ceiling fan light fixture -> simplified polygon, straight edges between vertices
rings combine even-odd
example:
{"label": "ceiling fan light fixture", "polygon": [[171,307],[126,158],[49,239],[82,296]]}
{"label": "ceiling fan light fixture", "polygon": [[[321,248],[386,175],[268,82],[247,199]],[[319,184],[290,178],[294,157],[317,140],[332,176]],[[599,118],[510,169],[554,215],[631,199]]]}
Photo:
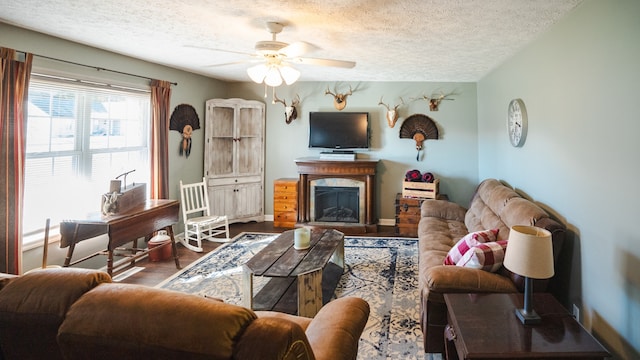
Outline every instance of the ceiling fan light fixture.
{"label": "ceiling fan light fixture", "polygon": [[282,65],[279,69],[281,75],[287,85],[290,85],[294,83],[298,80],[300,76],[300,72],[296,69],[292,67],[286,65]]}
{"label": "ceiling fan light fixture", "polygon": [[281,85],[283,81],[277,66],[270,66],[265,76],[264,81],[265,84],[272,87],[276,87]]}
{"label": "ceiling fan light fixture", "polygon": [[247,72],[252,81],[259,84],[264,82],[266,76],[269,69],[265,64],[260,64],[251,67],[247,69]]}
{"label": "ceiling fan light fixture", "polygon": [[291,85],[298,80],[300,76],[300,72],[296,69],[287,65],[277,64],[261,64],[248,68],[247,72],[252,81],[259,84],[264,83],[269,86],[274,87],[280,86],[284,81],[287,85]]}

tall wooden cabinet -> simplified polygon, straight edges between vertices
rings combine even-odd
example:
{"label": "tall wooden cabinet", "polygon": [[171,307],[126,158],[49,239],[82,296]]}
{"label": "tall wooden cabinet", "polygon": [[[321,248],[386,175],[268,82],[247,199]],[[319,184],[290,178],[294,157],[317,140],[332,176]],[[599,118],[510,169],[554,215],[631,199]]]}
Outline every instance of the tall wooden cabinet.
{"label": "tall wooden cabinet", "polygon": [[263,102],[233,98],[235,99],[214,99],[206,101],[204,172],[207,181],[210,206],[213,214],[226,214],[231,222],[264,221],[264,158],[265,106]]}

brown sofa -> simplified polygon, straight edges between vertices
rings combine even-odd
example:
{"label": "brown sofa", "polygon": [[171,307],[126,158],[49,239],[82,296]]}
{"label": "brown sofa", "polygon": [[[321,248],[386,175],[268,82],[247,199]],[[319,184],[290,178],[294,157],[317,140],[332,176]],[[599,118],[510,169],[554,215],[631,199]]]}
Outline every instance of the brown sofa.
{"label": "brown sofa", "polygon": [[352,297],[340,298],[325,305],[313,319],[272,312],[260,312],[194,295],[136,285],[111,283],[111,278],[104,272],[69,268],[40,270],[18,277],[2,279],[0,291],[0,358],[9,359],[338,359],[356,359],[359,339],[368,318],[370,308],[364,300]]}
{"label": "brown sofa", "polygon": [[[522,197],[511,188],[495,179],[486,179],[478,186],[473,196],[468,209],[446,200],[431,200],[422,202],[421,217],[418,228],[419,248],[419,285],[421,292],[421,327],[423,332],[425,351],[429,353],[442,353],[444,349],[444,331],[447,321],[447,311],[443,296],[446,293],[499,292],[515,292],[522,291],[523,279],[502,267],[496,274],[482,270],[442,264],[449,251],[463,236],[471,232],[499,228],[498,240],[508,239],[509,229],[515,225],[531,225],[547,229],[551,232],[556,264],[562,245],[565,232],[565,226],[554,220],[542,209],[531,201]],[[544,291],[552,280],[534,280],[534,291]]]}

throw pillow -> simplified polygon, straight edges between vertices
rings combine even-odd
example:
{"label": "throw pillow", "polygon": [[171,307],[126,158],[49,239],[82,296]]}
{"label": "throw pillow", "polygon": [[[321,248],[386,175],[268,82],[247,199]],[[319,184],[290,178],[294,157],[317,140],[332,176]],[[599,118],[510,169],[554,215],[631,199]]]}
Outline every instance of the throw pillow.
{"label": "throw pillow", "polygon": [[455,265],[469,249],[478,244],[497,240],[499,229],[493,229],[489,230],[485,230],[469,233],[459,240],[450,250],[444,260],[444,265]]}
{"label": "throw pillow", "polygon": [[500,269],[504,260],[505,251],[508,241],[509,240],[501,240],[501,241],[481,243],[475,246],[464,254],[460,260],[455,264],[459,266],[479,269],[491,272],[495,272]]}

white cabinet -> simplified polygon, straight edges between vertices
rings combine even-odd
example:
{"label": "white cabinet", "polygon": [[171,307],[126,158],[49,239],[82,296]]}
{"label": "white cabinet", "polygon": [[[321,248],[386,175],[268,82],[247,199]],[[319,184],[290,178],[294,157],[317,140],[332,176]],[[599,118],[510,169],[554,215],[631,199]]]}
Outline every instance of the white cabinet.
{"label": "white cabinet", "polygon": [[207,180],[210,205],[213,214],[226,214],[231,222],[264,221],[264,146],[265,104],[258,101],[238,99],[214,99],[206,101],[204,173]]}

